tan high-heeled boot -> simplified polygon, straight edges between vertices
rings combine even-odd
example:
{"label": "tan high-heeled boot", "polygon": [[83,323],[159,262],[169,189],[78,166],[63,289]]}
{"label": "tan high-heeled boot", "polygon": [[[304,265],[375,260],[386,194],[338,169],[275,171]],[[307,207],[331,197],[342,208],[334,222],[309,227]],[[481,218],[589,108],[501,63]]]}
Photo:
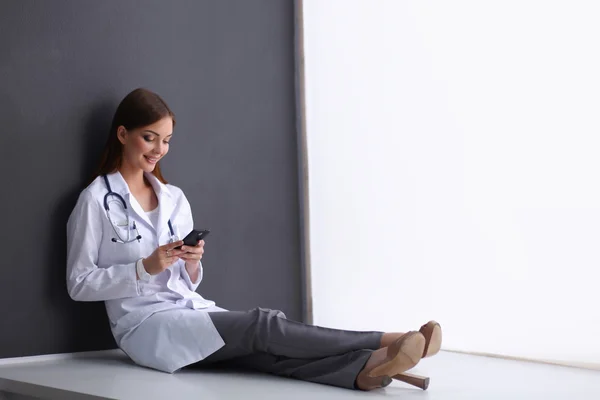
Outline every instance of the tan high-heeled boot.
{"label": "tan high-heeled boot", "polygon": [[[442,339],[442,333],[440,324],[434,321],[430,321],[422,326],[419,331],[425,337],[425,343],[424,350],[422,354],[422,358],[430,357],[438,353],[441,347]],[[425,390],[428,388],[430,379],[427,377],[406,373],[393,375],[393,378]]]}
{"label": "tan high-heeled boot", "polygon": [[425,346],[425,338],[421,332],[413,331],[407,333],[395,341],[387,347],[374,351],[363,369],[358,375],[356,379],[356,384],[360,390],[370,390],[387,386],[393,381],[390,377],[397,376],[415,366],[421,359]]}

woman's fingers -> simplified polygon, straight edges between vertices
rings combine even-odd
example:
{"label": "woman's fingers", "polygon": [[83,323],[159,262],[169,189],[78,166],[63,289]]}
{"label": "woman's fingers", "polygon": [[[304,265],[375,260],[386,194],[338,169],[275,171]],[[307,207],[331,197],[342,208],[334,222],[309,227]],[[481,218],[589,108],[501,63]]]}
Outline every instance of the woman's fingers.
{"label": "woman's fingers", "polygon": [[182,246],[182,250],[186,251],[186,254],[181,254],[180,258],[186,261],[194,261],[196,262],[201,260],[203,256],[204,252],[204,241],[200,241],[197,246]]}
{"label": "woman's fingers", "polygon": [[183,244],[183,243],[184,242],[180,241],[179,242],[169,243],[162,246],[159,246],[159,254],[168,257],[170,257],[185,253],[184,252],[184,251],[180,249],[178,250],[174,248],[177,247]]}
{"label": "woman's fingers", "polygon": [[183,245],[183,241],[180,240],[175,242],[166,244],[160,247],[161,250],[160,253],[161,258],[163,259],[167,266],[172,264],[177,261],[180,256],[186,253],[183,249],[176,249],[174,248]]}
{"label": "woman's fingers", "polygon": [[[201,260],[204,252],[204,241],[200,241],[197,246],[184,246],[182,240],[171,243],[169,243],[159,247],[158,256],[163,269],[174,263],[179,259],[191,262],[197,262]],[[181,249],[174,249],[180,246],[182,246]]]}
{"label": "woman's fingers", "polygon": [[183,246],[182,249],[183,251],[194,254],[203,254],[204,252],[204,246],[205,242],[202,240],[195,246]]}
{"label": "woman's fingers", "polygon": [[172,243],[168,243],[162,246],[160,246],[161,249],[165,251],[167,250],[171,251],[177,247],[182,246],[183,244],[183,240],[180,240]]}
{"label": "woman's fingers", "polygon": [[187,255],[182,255],[178,258],[180,258],[186,261],[198,261],[202,259],[202,254],[190,253],[185,254]]}
{"label": "woman's fingers", "polygon": [[177,250],[173,249],[175,250],[169,250],[166,252],[165,253],[170,257],[177,257],[181,255],[186,254],[186,251],[182,250]]}
{"label": "woman's fingers", "polygon": [[202,254],[204,253],[204,249],[203,248],[193,247],[182,247],[183,253],[192,254]]}

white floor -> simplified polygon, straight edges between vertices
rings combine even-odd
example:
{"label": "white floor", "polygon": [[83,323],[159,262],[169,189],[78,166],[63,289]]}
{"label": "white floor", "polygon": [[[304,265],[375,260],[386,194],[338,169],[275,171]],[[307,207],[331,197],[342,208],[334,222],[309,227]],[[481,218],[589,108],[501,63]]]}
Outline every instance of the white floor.
{"label": "white floor", "polygon": [[[429,375],[431,380],[429,390],[423,391],[400,382],[395,382],[386,388],[370,392],[354,391],[260,374],[219,371],[182,371],[171,375],[135,366],[121,353],[112,352],[89,359],[79,359],[0,366],[0,391],[11,392],[47,399],[90,399],[94,398],[131,399],[200,399],[204,400],[221,399],[334,399],[358,399],[377,398],[442,400],[481,399],[600,399],[600,371],[595,371],[442,352],[433,358],[424,360],[411,372]],[[5,398],[23,398],[4,393]]]}

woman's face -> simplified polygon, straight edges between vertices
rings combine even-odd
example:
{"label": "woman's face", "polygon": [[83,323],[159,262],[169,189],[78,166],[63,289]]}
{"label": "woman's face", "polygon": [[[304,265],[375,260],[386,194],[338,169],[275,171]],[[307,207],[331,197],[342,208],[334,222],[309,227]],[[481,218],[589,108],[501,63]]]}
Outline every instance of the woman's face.
{"label": "woman's face", "polygon": [[117,133],[119,139],[123,145],[123,162],[136,169],[141,169],[146,172],[152,172],[160,159],[166,155],[169,149],[169,142],[172,136],[173,122],[170,117],[166,117],[150,125],[132,130],[128,130],[121,126],[118,128]]}

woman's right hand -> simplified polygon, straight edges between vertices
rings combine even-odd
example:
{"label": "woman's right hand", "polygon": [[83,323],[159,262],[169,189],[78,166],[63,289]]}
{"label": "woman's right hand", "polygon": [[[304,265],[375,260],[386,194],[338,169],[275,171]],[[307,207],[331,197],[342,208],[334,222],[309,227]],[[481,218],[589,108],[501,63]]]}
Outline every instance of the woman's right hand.
{"label": "woman's right hand", "polygon": [[151,275],[157,275],[166,269],[178,260],[180,255],[186,252],[182,250],[176,250],[175,247],[183,246],[183,240],[181,240],[176,242],[170,243],[160,246],[148,257],[142,260],[145,270]]}

